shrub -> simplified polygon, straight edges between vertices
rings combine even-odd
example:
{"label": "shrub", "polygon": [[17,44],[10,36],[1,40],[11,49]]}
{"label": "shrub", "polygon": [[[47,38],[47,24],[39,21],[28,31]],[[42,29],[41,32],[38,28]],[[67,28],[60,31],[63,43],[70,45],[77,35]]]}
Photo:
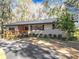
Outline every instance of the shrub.
{"label": "shrub", "polygon": [[28,35],[31,37],[34,35],[31,33]]}
{"label": "shrub", "polygon": [[43,34],[40,34],[39,37],[43,37]]}
{"label": "shrub", "polygon": [[72,36],[68,38],[68,40],[73,41],[77,40],[77,37]]}
{"label": "shrub", "polygon": [[39,36],[37,35],[39,34],[35,34],[35,37]]}
{"label": "shrub", "polygon": [[56,34],[54,34],[53,37],[56,38],[57,38]]}
{"label": "shrub", "polygon": [[49,37],[52,38],[52,34],[48,34]]}
{"label": "shrub", "polygon": [[35,36],[34,32],[33,35],[34,36]]}
{"label": "shrub", "polygon": [[58,37],[58,39],[62,39],[62,34],[59,34]]}
{"label": "shrub", "polygon": [[44,37],[45,38],[49,37],[45,34]]}
{"label": "shrub", "polygon": [[66,37],[62,37],[62,40],[65,41],[68,39]]}

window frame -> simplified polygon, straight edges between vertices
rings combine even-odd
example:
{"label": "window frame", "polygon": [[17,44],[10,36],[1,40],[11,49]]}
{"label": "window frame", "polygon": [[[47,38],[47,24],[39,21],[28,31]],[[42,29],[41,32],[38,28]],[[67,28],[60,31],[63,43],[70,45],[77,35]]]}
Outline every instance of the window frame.
{"label": "window frame", "polygon": [[[44,30],[44,24],[40,24],[42,25],[39,24],[33,24],[35,25],[31,25],[31,30]],[[33,26],[37,27],[35,26],[39,27],[38,26],[40,25],[42,28],[43,29],[40,29],[36,28],[38,29],[33,29]]]}

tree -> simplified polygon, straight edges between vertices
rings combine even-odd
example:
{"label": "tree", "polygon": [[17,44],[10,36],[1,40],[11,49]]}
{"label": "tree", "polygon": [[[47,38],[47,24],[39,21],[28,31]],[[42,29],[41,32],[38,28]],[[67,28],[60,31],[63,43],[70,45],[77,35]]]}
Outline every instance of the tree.
{"label": "tree", "polygon": [[22,20],[20,21],[24,21],[28,20],[28,17],[27,17],[29,13],[28,9],[24,6],[24,5],[20,7],[22,14],[20,19]]}
{"label": "tree", "polygon": [[79,0],[66,0],[65,2],[72,5],[77,8],[79,8]]}
{"label": "tree", "polygon": [[49,8],[51,9],[49,10],[48,14],[50,17],[55,16],[59,17],[62,12],[63,8],[62,10],[62,6],[57,6],[53,8]]}
{"label": "tree", "polygon": [[58,22],[57,27],[66,32],[67,34],[67,39],[69,39],[70,35],[71,37],[73,33],[75,29],[74,30],[75,26],[74,22],[73,19],[74,21],[73,14],[70,14],[68,10],[69,9],[67,9],[63,6],[56,6],[58,7],[54,7],[53,9],[50,9],[49,14],[49,16],[55,16],[53,15],[57,16],[58,20]]}
{"label": "tree", "polygon": [[[10,18],[11,14],[10,16],[11,12],[11,10],[10,6],[11,0],[0,0],[0,16],[1,28],[1,34],[3,34],[3,24],[8,20],[10,20],[11,16]],[[2,35],[2,37],[3,37],[3,36]]]}
{"label": "tree", "polygon": [[[62,5],[58,5],[53,8],[50,8],[50,9],[48,13],[49,16],[57,16],[57,17],[60,16],[62,14],[62,10],[67,8],[67,7],[66,5],[75,7],[75,9],[77,9],[78,10],[79,7],[79,0],[65,0],[64,5],[62,4]],[[63,5],[64,7],[62,7]],[[65,4],[67,4],[65,5]]]}
{"label": "tree", "polygon": [[[28,3],[32,0],[19,0],[17,1],[18,5],[17,3],[17,8],[14,8],[17,10],[14,12],[14,16],[15,20],[12,20],[16,22],[17,20],[20,21],[24,21],[28,20],[29,11],[27,6],[29,6]],[[17,17],[18,17],[18,18],[17,19]]]}
{"label": "tree", "polygon": [[63,10],[63,12],[59,18],[58,23],[58,28],[59,28],[67,33],[67,38],[68,40],[71,36],[72,38],[72,35],[75,29],[75,26],[72,15],[67,12],[67,10]]}

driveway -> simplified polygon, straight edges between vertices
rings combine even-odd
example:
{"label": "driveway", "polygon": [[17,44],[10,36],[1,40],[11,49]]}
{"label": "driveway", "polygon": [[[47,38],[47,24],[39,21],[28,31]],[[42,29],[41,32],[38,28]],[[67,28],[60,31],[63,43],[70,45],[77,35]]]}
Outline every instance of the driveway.
{"label": "driveway", "polygon": [[[7,59],[58,59],[58,57],[56,56],[56,54],[54,50],[49,50],[49,48],[43,46],[40,46],[40,45],[35,45],[35,44],[32,44],[32,42],[28,42],[28,41],[26,42],[26,41],[20,41],[19,39],[18,41],[13,41],[13,42],[0,41],[0,47],[3,48],[4,51],[5,51]],[[45,48],[43,49],[43,48]],[[45,50],[44,50],[45,49]]]}
{"label": "driveway", "polygon": [[[68,47],[64,45],[63,47],[63,43],[55,40],[51,41],[51,43],[47,41],[40,40],[40,38],[38,41],[38,38],[29,38],[25,39],[27,38],[23,39],[25,40],[21,39],[23,40],[13,41],[13,44],[12,42],[10,43],[6,43],[2,41],[2,43],[0,40],[0,47],[3,48],[6,53],[6,55],[7,59],[73,59],[71,58],[75,59],[78,59],[79,57],[79,51],[71,47]],[[26,39],[30,39],[28,40]]]}
{"label": "driveway", "polygon": [[25,48],[24,48],[17,52],[13,51],[8,51],[10,52],[6,53],[8,59],[59,59],[55,56],[55,54],[56,56],[55,51],[52,51],[44,50],[38,46],[31,44],[30,44]]}

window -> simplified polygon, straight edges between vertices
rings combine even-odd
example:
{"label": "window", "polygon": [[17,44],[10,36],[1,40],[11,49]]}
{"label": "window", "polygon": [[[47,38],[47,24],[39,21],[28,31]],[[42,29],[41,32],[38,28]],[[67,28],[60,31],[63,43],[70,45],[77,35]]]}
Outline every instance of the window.
{"label": "window", "polygon": [[9,30],[16,30],[13,28],[9,28]]}
{"label": "window", "polygon": [[56,29],[57,27],[57,23],[53,23],[52,25],[52,29]]}
{"label": "window", "polygon": [[52,24],[52,29],[55,29],[55,24]]}
{"label": "window", "polygon": [[44,25],[32,25],[31,28],[31,30],[44,30]]}
{"label": "window", "polygon": [[25,27],[25,30],[28,30],[28,27]]}

